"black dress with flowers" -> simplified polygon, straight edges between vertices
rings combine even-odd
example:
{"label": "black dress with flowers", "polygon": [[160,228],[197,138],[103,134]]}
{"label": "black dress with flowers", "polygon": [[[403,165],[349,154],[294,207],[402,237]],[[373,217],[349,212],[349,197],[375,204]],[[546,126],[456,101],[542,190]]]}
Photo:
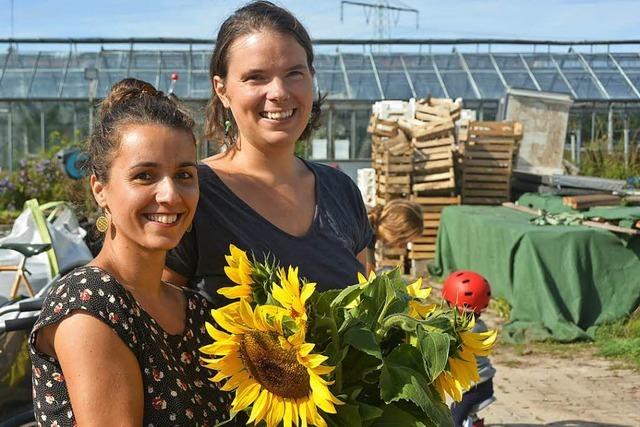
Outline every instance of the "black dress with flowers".
{"label": "black dress with flowers", "polygon": [[[186,325],[182,335],[168,335],[147,312],[143,310],[131,294],[106,272],[96,267],[85,266],[71,272],[54,285],[43,306],[42,311],[30,338],[30,350],[32,362],[34,409],[37,422],[42,426],[75,426],[75,419],[61,366],[57,360],[36,350],[35,341],[38,331],[44,326],[56,323],[76,309],[88,312],[112,328],[134,354],[140,366],[144,388],[144,426],[190,425],[209,426],[226,419],[231,395],[220,391],[216,385],[208,380],[214,374],[199,364],[199,347],[210,342],[204,326],[209,310],[207,301],[196,293],[185,289],[186,306]],[[108,397],[104,402],[96,402],[95,405],[109,405]]]}

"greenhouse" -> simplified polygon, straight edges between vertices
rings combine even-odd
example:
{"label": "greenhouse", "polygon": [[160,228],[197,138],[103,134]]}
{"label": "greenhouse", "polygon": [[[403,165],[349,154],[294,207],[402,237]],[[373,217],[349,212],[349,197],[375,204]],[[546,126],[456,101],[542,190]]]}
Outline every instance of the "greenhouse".
{"label": "greenhouse", "polygon": [[[378,100],[406,99],[431,95],[435,97],[462,98],[465,108],[476,109],[478,119],[494,119],[501,98],[509,87],[569,94],[574,99],[567,137],[579,138],[584,144],[594,140],[603,140],[614,146],[623,142],[636,144],[639,138],[640,120],[631,114],[640,108],[640,41],[610,42],[581,42],[473,40],[316,40],[315,81],[318,92],[327,95],[323,125],[312,138],[324,144],[310,144],[305,148],[309,156],[319,160],[359,164],[369,162],[370,143],[366,130],[372,103]],[[203,110],[211,90],[208,75],[208,64],[212,40],[173,39],[5,39],[0,42],[0,169],[11,170],[23,158],[49,148],[52,133],[57,132],[69,140],[82,140],[87,134],[93,120],[94,106],[113,83],[129,75],[148,81],[165,91],[169,90],[172,73],[179,76],[174,92],[195,111],[199,122],[203,122]],[[213,151],[213,143],[201,143],[201,156]]]}

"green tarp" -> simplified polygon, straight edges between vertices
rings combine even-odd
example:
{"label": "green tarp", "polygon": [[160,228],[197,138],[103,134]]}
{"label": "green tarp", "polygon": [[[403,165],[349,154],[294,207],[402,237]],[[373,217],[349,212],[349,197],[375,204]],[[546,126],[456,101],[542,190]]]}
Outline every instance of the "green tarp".
{"label": "green tarp", "polygon": [[519,342],[552,338],[559,341],[571,341],[592,338],[595,326],[618,319],[631,313],[640,303],[640,239],[617,235],[609,231],[581,226],[537,226],[530,223],[531,215],[504,207],[472,206],[450,206],[443,210],[440,222],[435,263],[432,270],[434,274],[444,276],[457,269],[470,269],[483,274],[491,283],[493,296],[505,298],[512,305],[511,318],[503,330],[503,340]]}

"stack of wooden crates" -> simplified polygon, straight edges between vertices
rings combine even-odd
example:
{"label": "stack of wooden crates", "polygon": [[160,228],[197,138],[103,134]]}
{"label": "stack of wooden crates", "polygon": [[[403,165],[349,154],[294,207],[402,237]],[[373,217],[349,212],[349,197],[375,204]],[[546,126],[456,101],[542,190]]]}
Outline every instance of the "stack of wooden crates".
{"label": "stack of wooden crates", "polygon": [[400,127],[411,137],[414,165],[412,179],[411,200],[421,205],[423,212],[424,228],[423,235],[411,242],[408,256],[414,266],[434,258],[441,211],[447,206],[459,204],[461,199],[456,195],[456,155],[455,122],[460,118],[461,100],[457,100],[429,98],[424,100],[417,101],[415,107],[415,120],[399,120]]}
{"label": "stack of wooden crates", "polygon": [[498,205],[510,199],[512,169],[524,128],[517,122],[460,121],[462,100],[428,98],[407,103],[404,110],[396,108],[393,114],[388,114],[383,118],[374,113],[369,122],[368,131],[371,135],[373,166],[376,172],[377,204],[383,205],[396,198],[409,199],[421,205],[423,211],[424,229],[422,236],[412,241],[407,249],[377,249],[377,267],[403,265],[407,259],[411,260],[415,274],[424,272],[427,261],[435,258],[437,236],[442,210],[449,205],[472,204]]}
{"label": "stack of wooden crates", "polygon": [[461,192],[463,204],[499,205],[510,200],[511,188],[511,178],[513,166],[517,153],[518,143],[523,134],[522,124],[518,122],[495,122],[475,121],[466,123],[461,123],[459,135],[461,157],[460,161],[462,173]]}
{"label": "stack of wooden crates", "polygon": [[[372,139],[372,160],[376,175],[376,203],[381,206],[396,198],[407,198],[411,191],[411,174],[413,167],[413,157],[411,153],[410,141],[399,127],[397,118],[389,119],[382,119],[374,113],[370,119],[368,131]],[[376,268],[387,267],[404,266],[406,257],[406,248],[384,248],[379,244],[376,250]]]}
{"label": "stack of wooden crates", "polygon": [[454,100],[429,98],[416,101],[411,113],[382,119],[376,114],[372,115],[368,129],[372,139],[372,149],[373,165],[376,171],[377,195],[377,203],[383,205],[395,198],[411,199],[422,206],[424,214],[424,222],[425,228],[422,236],[412,242],[411,249],[379,249],[377,255],[378,267],[404,264],[406,258],[417,261],[433,259],[435,255],[436,240],[439,223],[440,213],[445,206],[459,204],[460,200],[456,195],[455,164],[455,122],[460,116],[461,100]]}

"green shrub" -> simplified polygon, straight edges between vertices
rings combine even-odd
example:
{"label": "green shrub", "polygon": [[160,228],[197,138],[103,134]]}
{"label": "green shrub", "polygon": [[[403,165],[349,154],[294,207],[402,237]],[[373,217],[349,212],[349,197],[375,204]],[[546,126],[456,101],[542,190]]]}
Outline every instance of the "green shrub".
{"label": "green shrub", "polygon": [[612,152],[607,151],[607,144],[606,140],[599,140],[588,145],[582,155],[580,167],[580,175],[593,176],[612,179],[626,179],[632,176],[640,176],[640,151],[634,148],[629,151],[628,162],[625,166],[623,147],[615,146]]}
{"label": "green shrub", "polygon": [[59,132],[53,132],[50,136],[50,149],[46,152],[20,160],[18,169],[12,173],[0,173],[0,223],[11,223],[22,209],[25,202],[30,199],[35,198],[42,204],[51,201],[67,201],[75,207],[78,216],[91,217],[96,209],[87,179],[73,180],[67,177],[62,171],[55,157],[56,153],[64,148],[73,147],[78,144],[64,138]]}

